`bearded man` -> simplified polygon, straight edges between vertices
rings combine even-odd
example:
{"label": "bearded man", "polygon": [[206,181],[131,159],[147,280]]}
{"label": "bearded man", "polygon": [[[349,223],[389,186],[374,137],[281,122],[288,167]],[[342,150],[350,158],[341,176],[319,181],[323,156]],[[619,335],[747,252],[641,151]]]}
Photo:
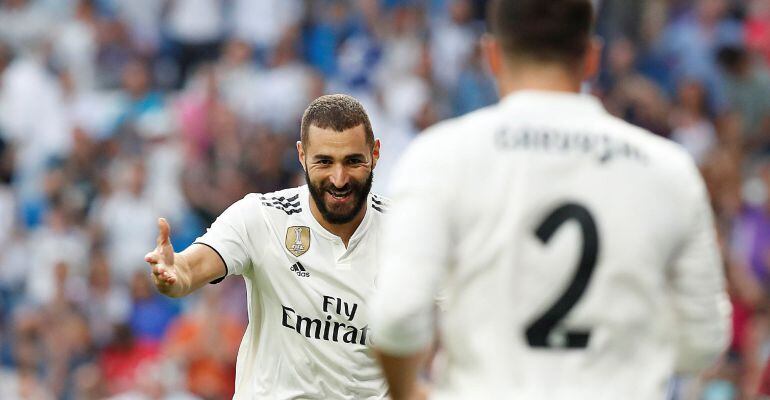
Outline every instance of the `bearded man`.
{"label": "bearded man", "polygon": [[327,95],[313,101],[302,116],[301,139],[297,144],[298,158],[305,172],[307,185],[265,194],[249,194],[225,210],[205,233],[184,251],[175,253],[169,241],[169,224],[160,218],[157,247],[144,258],[151,265],[153,281],[160,292],[171,297],[185,296],[208,283],[217,283],[228,275],[241,275],[246,280],[249,322],[238,353],[235,398],[262,399],[383,399],[387,393],[387,387],[370,346],[371,337],[365,300],[372,296],[377,269],[377,245],[382,215],[387,209],[387,200],[370,193],[374,169],[379,156],[380,141],[374,138],[369,118],[359,102],[347,95]]}

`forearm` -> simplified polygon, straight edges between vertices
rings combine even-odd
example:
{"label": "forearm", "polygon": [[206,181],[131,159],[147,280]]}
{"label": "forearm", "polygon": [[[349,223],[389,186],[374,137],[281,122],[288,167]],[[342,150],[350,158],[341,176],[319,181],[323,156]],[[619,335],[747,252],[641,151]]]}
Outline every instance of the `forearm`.
{"label": "forearm", "polygon": [[176,298],[183,297],[191,293],[195,289],[192,284],[192,272],[190,267],[190,263],[187,257],[183,251],[182,253],[174,253],[174,268],[176,272],[176,281],[172,284],[156,284],[159,292],[169,297]]}
{"label": "forearm", "polygon": [[713,311],[701,316],[680,314],[678,318],[680,322],[677,329],[678,333],[678,352],[676,369],[680,372],[691,373],[697,373],[712,365],[729,344],[731,338],[730,329],[730,307],[727,299],[718,300],[719,306],[713,307]]}
{"label": "forearm", "polygon": [[193,244],[180,253],[175,253],[170,242],[170,227],[164,218],[158,218],[159,234],[156,248],[145,256],[145,261],[152,266],[152,279],[158,291],[163,294],[170,297],[181,297],[186,295],[215,279],[222,277],[222,271],[226,271],[224,260],[214,248],[201,244]]}
{"label": "forearm", "polygon": [[166,295],[172,297],[180,297],[185,296],[196,290],[217,279],[223,277],[223,273],[227,271],[223,260],[213,248],[207,245],[201,244],[193,244],[179,253],[175,253],[174,260],[174,266],[177,272],[179,279],[172,285],[171,292]]}
{"label": "forearm", "polygon": [[418,391],[417,379],[424,359],[424,352],[420,352],[412,355],[402,356],[397,356],[389,355],[377,350],[377,356],[380,361],[385,376],[389,386],[390,398],[393,400],[406,400],[413,399]]}

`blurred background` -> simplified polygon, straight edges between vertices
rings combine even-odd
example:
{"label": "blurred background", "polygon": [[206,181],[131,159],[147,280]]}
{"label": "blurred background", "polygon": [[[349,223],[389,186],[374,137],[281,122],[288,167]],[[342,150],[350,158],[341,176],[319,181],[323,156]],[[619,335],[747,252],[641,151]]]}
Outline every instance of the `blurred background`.
{"label": "blurred background", "polygon": [[[143,255],[154,247],[157,216],[170,220],[175,249],[189,245],[225,208],[248,192],[265,192],[305,183],[294,147],[302,111],[313,98],[326,93],[346,92],[360,99],[370,114],[376,136],[382,139],[382,159],[375,172],[375,190],[386,195],[390,169],[408,143],[430,124],[494,103],[498,96],[479,52],[478,40],[483,31],[486,0],[0,0],[0,399],[221,399],[232,397],[236,351],[246,323],[245,288],[241,279],[228,279],[180,301],[162,297],[152,288]],[[611,113],[684,145],[700,165],[712,196],[734,309],[734,339],[728,354],[701,379],[677,379],[672,399],[754,399],[770,349],[770,195],[770,0],[598,0],[598,32],[606,44],[602,74],[586,88],[601,98]]]}

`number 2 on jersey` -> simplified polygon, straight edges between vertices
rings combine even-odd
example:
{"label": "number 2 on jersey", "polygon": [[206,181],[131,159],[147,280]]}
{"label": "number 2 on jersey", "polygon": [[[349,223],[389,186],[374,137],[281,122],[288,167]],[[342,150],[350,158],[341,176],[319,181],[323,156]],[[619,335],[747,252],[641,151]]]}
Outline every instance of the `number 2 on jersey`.
{"label": "number 2 on jersey", "polygon": [[573,203],[568,203],[558,207],[548,215],[535,231],[536,236],[546,245],[555,232],[565,223],[571,220],[578,222],[582,232],[583,244],[579,262],[576,272],[566,290],[548,310],[528,326],[526,330],[526,335],[529,346],[537,348],[557,348],[580,349],[587,347],[591,331],[585,330],[573,330],[561,331],[560,322],[570,311],[580,299],[587,287],[595,266],[599,250],[599,240],[597,228],[591,213],[581,205]]}

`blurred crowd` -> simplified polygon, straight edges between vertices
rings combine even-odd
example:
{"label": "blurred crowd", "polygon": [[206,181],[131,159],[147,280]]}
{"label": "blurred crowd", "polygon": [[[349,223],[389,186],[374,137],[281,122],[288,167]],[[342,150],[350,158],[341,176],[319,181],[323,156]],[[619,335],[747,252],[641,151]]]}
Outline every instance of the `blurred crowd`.
{"label": "blurred crowd", "polygon": [[[157,216],[169,219],[175,249],[187,247],[225,208],[248,192],[267,192],[305,182],[295,151],[301,114],[311,99],[326,93],[348,92],[362,101],[382,142],[382,159],[375,172],[374,191],[386,194],[390,170],[405,147],[421,130],[442,119],[460,115],[497,101],[497,92],[481,56],[477,40],[484,32],[485,0],[0,0],[0,399],[216,399],[232,397],[235,355],[246,323],[245,288],[241,279],[228,279],[189,298],[174,301],[157,294],[142,256],[154,247]],[[610,112],[683,145],[700,164],[713,201],[734,310],[734,339],[728,354],[700,380],[678,382],[677,398],[748,399],[756,392],[770,345],[770,0],[598,0],[598,33],[606,46],[602,74],[585,88],[601,98]]]}

